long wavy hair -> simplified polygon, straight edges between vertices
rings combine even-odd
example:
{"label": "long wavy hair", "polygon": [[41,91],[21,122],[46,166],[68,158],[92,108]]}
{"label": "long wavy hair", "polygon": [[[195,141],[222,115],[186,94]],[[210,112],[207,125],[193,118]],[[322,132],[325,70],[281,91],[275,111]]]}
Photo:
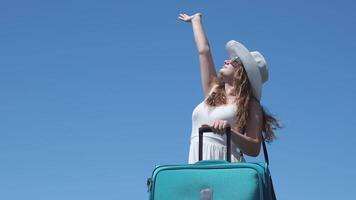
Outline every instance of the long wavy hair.
{"label": "long wavy hair", "polygon": [[[232,95],[236,96],[235,102],[237,106],[236,120],[237,130],[244,130],[247,124],[249,104],[250,104],[252,98],[256,99],[259,102],[253,95],[246,71],[245,70],[242,63],[238,62],[239,66],[235,70],[233,78],[233,82],[234,90]],[[269,143],[273,141],[276,137],[275,134],[275,130],[282,127],[281,123],[274,116],[267,112],[265,108],[260,104],[263,116],[262,128],[263,136],[264,140]],[[220,73],[214,80],[214,82],[217,86],[213,92],[207,98],[205,103],[210,106],[217,106],[227,104],[227,95],[225,89],[225,83]]]}

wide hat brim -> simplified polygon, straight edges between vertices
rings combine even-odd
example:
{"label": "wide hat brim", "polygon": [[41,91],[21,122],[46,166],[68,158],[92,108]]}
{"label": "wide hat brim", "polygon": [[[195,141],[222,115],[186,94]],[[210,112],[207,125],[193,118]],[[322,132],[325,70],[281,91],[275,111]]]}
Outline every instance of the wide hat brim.
{"label": "wide hat brim", "polygon": [[232,59],[238,57],[240,58],[247,74],[251,87],[253,94],[254,95],[256,99],[260,101],[262,94],[262,86],[263,84],[261,76],[258,65],[254,58],[246,47],[240,43],[234,40],[229,40],[231,41],[227,42],[225,48],[228,54],[230,59]]}

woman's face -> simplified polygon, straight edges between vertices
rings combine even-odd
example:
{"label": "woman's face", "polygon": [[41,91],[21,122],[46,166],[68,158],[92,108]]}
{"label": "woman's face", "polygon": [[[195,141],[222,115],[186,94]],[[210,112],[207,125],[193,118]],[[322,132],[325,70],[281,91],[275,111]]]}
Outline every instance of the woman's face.
{"label": "woman's face", "polygon": [[229,59],[224,61],[224,65],[222,67],[219,72],[220,72],[223,77],[227,78],[231,78],[233,77],[235,72],[240,66],[237,61],[233,61]]}

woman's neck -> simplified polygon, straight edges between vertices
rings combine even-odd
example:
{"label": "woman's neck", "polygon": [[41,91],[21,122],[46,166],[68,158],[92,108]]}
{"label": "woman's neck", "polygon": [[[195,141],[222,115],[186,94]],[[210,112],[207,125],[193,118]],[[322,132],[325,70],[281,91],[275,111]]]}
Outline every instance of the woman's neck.
{"label": "woman's neck", "polygon": [[232,84],[226,83],[225,84],[225,91],[227,99],[227,103],[231,103],[235,101],[236,99],[236,95],[239,93],[236,93],[236,90]]}

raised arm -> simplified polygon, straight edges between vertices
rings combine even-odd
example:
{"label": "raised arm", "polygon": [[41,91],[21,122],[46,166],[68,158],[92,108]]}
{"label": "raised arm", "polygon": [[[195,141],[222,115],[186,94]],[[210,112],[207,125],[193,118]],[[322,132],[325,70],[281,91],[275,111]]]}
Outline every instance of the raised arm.
{"label": "raised arm", "polygon": [[203,89],[205,96],[208,96],[213,82],[213,79],[217,76],[216,73],[211,53],[209,44],[205,33],[203,28],[202,21],[202,14],[198,13],[191,16],[184,14],[180,14],[179,19],[186,22],[191,22],[193,30],[195,42],[198,51],[201,75],[201,81]]}

